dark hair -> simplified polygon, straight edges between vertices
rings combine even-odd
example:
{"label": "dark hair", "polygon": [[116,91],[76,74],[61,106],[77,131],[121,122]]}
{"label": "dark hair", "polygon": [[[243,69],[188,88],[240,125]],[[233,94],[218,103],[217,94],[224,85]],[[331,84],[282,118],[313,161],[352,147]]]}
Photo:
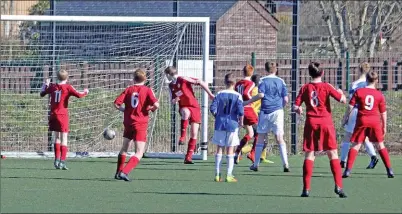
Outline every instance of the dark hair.
{"label": "dark hair", "polygon": [[234,85],[236,81],[234,78],[234,75],[231,73],[229,73],[225,75],[225,77],[224,81],[226,85]]}
{"label": "dark hair", "polygon": [[177,74],[177,69],[173,66],[169,66],[164,70],[165,74],[169,75],[173,75]]}
{"label": "dark hair", "polygon": [[277,72],[275,71],[274,71],[271,69],[279,67],[278,66],[278,64],[274,62],[266,62],[265,65],[265,69],[268,73],[272,74]]}
{"label": "dark hair", "polygon": [[311,62],[308,67],[309,73],[309,74],[312,78],[316,78],[322,76],[323,72],[323,70],[319,68],[320,64],[321,63],[315,62]]}
{"label": "dark hair", "polygon": [[251,81],[253,81],[255,85],[258,85],[260,80],[260,76],[261,77],[259,74],[255,74],[251,76]]}
{"label": "dark hair", "polygon": [[366,75],[366,80],[368,83],[372,83],[376,82],[379,78],[379,76],[377,72],[373,71],[369,71]]}

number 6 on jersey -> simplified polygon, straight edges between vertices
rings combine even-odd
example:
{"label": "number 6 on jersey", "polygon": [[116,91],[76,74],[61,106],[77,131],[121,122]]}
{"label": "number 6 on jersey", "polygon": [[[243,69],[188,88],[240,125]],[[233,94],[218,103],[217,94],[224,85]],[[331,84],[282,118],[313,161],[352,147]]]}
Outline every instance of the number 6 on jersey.
{"label": "number 6 on jersey", "polygon": [[132,108],[136,108],[138,106],[139,102],[139,94],[136,92],[134,92],[131,97],[131,104]]}

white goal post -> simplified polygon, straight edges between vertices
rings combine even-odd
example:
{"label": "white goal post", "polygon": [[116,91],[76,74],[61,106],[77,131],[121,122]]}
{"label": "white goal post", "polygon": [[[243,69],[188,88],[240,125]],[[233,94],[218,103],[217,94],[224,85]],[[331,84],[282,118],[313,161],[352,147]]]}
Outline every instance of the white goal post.
{"label": "white goal post", "polygon": [[[161,108],[170,108],[166,94],[166,86],[163,71],[167,64],[171,64],[175,56],[179,58],[179,65],[186,62],[191,63],[195,59],[202,62],[202,71],[202,80],[206,82],[211,72],[208,72],[209,55],[210,23],[210,17],[135,17],[113,16],[58,16],[36,15],[1,15],[0,22],[11,22],[18,26],[25,22],[54,24],[71,23],[86,27],[88,31],[78,32],[80,28],[73,25],[66,29],[71,29],[78,34],[84,34],[90,31],[105,41],[113,34],[119,34],[120,25],[127,25],[118,37],[114,38],[115,42],[110,44],[109,53],[113,49],[113,60],[106,60],[105,53],[95,48],[101,44],[93,37],[94,44],[85,43],[93,49],[100,52],[99,59],[92,53],[85,55],[75,55],[60,47],[67,47],[74,39],[67,37],[65,43],[57,47],[57,56],[51,56],[47,50],[47,55],[43,55],[44,51],[35,49],[39,53],[30,58],[30,63],[49,61],[54,60],[49,70],[59,69],[65,64],[75,72],[72,85],[80,90],[96,81],[94,88],[89,87],[90,93],[98,93],[93,98],[72,99],[71,107],[72,115],[78,117],[86,117],[84,121],[77,122],[69,126],[79,127],[76,136],[68,140],[74,144],[67,157],[116,157],[122,144],[120,140],[105,141],[102,137],[102,132],[105,127],[115,126],[122,123],[122,115],[116,111],[109,113],[95,112],[87,102],[92,102],[104,111],[114,108],[109,99],[114,99],[127,85],[127,80],[131,78],[115,68],[111,74],[100,71],[107,71],[113,67],[133,71],[138,65],[150,62],[149,66],[155,76],[149,79],[157,97],[163,99],[165,103]],[[54,157],[53,152],[37,148],[29,142],[25,142],[37,132],[47,136],[45,128],[47,124],[45,115],[39,122],[30,114],[22,118],[31,126],[40,125],[39,131],[27,128],[19,128],[18,118],[11,118],[11,114],[21,114],[14,105],[17,96],[26,97],[29,101],[25,106],[35,105],[33,114],[45,114],[48,110],[46,98],[39,98],[37,88],[18,86],[17,92],[12,84],[18,85],[18,81],[13,79],[13,68],[20,66],[5,63],[9,66],[0,72],[7,71],[7,75],[1,75],[1,99],[6,101],[1,103],[1,141],[1,154],[9,157],[30,158]],[[148,137],[149,145],[145,157],[160,158],[184,158],[184,148],[180,151],[167,151],[169,146],[161,145],[159,151],[155,146],[171,136],[154,136],[160,130],[166,131],[167,127],[162,125],[158,128],[158,111],[168,111],[161,109],[151,115],[151,121],[148,130]],[[199,91],[199,96],[203,99],[200,103],[202,110],[201,136],[199,138],[199,150],[192,158],[196,160],[207,160],[208,140],[208,93]],[[15,46],[22,46],[20,41],[4,46],[1,51],[3,56],[13,57],[27,61],[23,56],[28,48]],[[162,35],[165,31],[179,39],[169,41],[158,41],[151,39],[147,40],[151,34],[157,32]],[[136,38],[153,47],[142,47],[137,50],[129,50],[135,42]],[[91,73],[84,77],[82,71],[88,68],[88,59],[100,61],[92,67]],[[97,27],[98,23],[106,23],[114,25],[115,31],[104,33],[106,26]],[[24,46],[41,47],[53,46],[52,44],[37,43],[33,45],[29,44]],[[202,54],[189,56],[184,53],[186,48],[193,52]],[[19,80],[26,82],[33,81],[22,75],[18,75]],[[47,144],[45,137],[35,135],[34,140],[43,139],[43,145]],[[15,129],[2,129],[11,124],[16,125]],[[111,64],[107,69],[101,65],[105,64]],[[25,132],[26,136],[20,136],[18,132]],[[64,34],[73,34],[69,31],[64,30]],[[81,129],[86,131],[85,135],[80,133]],[[14,39],[4,37],[4,41]],[[55,60],[62,63],[55,65]],[[48,71],[42,70],[43,76]],[[196,38],[201,44],[197,46]],[[97,69],[99,63],[102,69]],[[98,28],[103,31],[95,32]],[[91,117],[92,112],[97,115]]]}

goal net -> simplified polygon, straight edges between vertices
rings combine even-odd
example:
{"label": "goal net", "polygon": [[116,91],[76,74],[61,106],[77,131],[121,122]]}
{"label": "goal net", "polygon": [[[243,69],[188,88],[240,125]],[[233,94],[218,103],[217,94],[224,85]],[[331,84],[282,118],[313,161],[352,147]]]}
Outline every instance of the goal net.
{"label": "goal net", "polygon": [[[177,106],[171,105],[167,81],[163,72],[167,65],[174,65],[178,67],[179,74],[202,79],[207,82],[212,81],[212,68],[208,67],[209,49],[209,23],[209,18],[199,17],[122,17],[48,16],[3,15],[1,19],[1,26],[12,26],[7,30],[2,30],[1,55],[0,61],[1,65],[1,153],[6,156],[19,157],[52,157],[52,135],[48,130],[47,121],[49,110],[49,99],[38,96],[45,78],[49,78],[56,83],[56,72],[62,69],[68,70],[69,81],[78,91],[89,87],[89,95],[81,99],[71,98],[69,103],[70,131],[68,139],[69,149],[68,157],[113,157],[117,155],[122,144],[123,126],[123,114],[116,110],[113,105],[114,99],[128,86],[132,83],[133,71],[140,67],[147,71],[147,85],[152,88],[160,103],[160,109],[151,114],[148,131],[147,157],[176,158],[183,158],[187,147],[178,145],[180,118]],[[197,151],[193,159],[206,159],[207,150],[208,104],[207,96],[199,87],[195,87],[195,92],[203,109],[203,125],[200,130]],[[104,139],[102,133],[105,128],[110,128],[116,131],[116,137],[109,141]]]}

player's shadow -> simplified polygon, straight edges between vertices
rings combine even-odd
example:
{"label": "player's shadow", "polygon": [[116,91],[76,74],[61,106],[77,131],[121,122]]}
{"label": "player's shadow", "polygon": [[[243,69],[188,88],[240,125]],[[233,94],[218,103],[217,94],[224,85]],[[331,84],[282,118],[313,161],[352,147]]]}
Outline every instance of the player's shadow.
{"label": "player's shadow", "polygon": [[52,170],[57,171],[57,169],[53,168],[43,168],[27,167],[3,167],[5,166],[1,167],[1,169],[17,170]]}
{"label": "player's shadow", "polygon": [[[197,192],[160,192],[152,191],[146,192],[140,191],[136,191],[133,193],[147,194],[151,194],[170,195],[193,195],[197,196],[201,195],[212,196],[246,196],[269,197],[285,197],[298,198],[302,198],[298,195],[294,195],[282,194],[284,195],[278,194],[256,194],[236,193],[232,194],[228,193],[215,193],[201,192],[195,193]],[[333,198],[335,197],[319,196],[311,196],[309,197],[316,198]]]}
{"label": "player's shadow", "polygon": [[171,172],[178,171],[205,171],[210,172],[215,170],[213,168],[209,169],[197,168],[160,168],[144,167],[138,166],[137,169],[145,170],[160,171],[173,171]]}
{"label": "player's shadow", "polygon": [[[56,180],[75,181],[92,181],[111,182],[119,182],[117,181],[124,182],[121,180],[117,180],[113,178],[71,178],[51,177],[35,177],[15,176],[2,176],[1,179],[28,179],[47,180]],[[131,180],[136,181],[134,180],[143,181],[174,181],[187,182],[185,181],[193,182],[193,180],[189,179],[163,179],[157,178],[159,179],[147,178],[134,178]]]}

